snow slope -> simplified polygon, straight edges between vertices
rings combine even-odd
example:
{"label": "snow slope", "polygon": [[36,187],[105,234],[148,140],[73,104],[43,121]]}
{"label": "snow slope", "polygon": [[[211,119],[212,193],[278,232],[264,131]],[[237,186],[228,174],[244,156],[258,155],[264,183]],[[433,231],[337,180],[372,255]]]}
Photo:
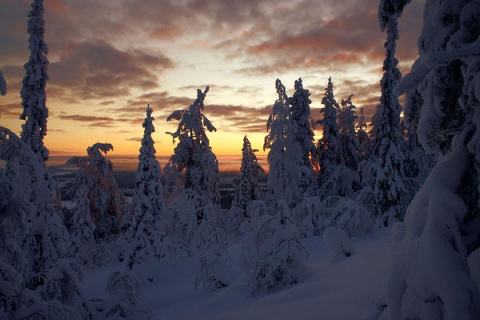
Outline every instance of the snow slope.
{"label": "snow slope", "polygon": [[[247,276],[241,269],[240,257],[242,238],[234,239],[229,248],[229,260],[230,286],[216,291],[194,291],[194,280],[197,258],[178,257],[165,259],[148,267],[158,271],[152,284],[137,274],[142,287],[136,311],[131,313],[127,319],[330,319],[366,319],[374,313],[379,300],[386,292],[385,286],[390,268],[391,254],[391,229],[377,229],[369,236],[352,239],[356,252],[353,256],[339,261],[331,259],[329,250],[324,243],[321,236],[303,239],[302,243],[309,251],[306,280],[301,283],[267,295],[252,296],[247,285]],[[84,285],[84,292],[93,297],[105,297],[104,290],[108,276],[112,270],[122,268],[122,266],[112,266],[86,274]]]}

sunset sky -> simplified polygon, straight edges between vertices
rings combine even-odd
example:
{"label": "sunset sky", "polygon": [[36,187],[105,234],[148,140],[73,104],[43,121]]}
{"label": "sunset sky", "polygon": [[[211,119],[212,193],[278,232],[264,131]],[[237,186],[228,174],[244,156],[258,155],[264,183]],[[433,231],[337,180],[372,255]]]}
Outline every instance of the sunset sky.
{"label": "sunset sky", "polygon": [[[276,98],[275,79],[281,79],[289,95],[293,94],[294,80],[302,77],[305,88],[311,91],[312,118],[320,119],[321,98],[328,80],[331,75],[337,102],[355,93],[353,101],[357,108],[364,107],[369,123],[380,96],[379,84],[384,53],[385,34],[380,31],[377,18],[378,1],[352,0],[244,0],[240,1],[204,0],[45,0],[46,42],[49,48],[49,80],[47,84],[48,132],[45,143],[52,154],[83,155],[87,147],[96,142],[110,142],[114,147],[113,155],[138,154],[139,142],[143,134],[142,123],[147,102],[153,109],[157,155],[170,155],[173,151],[172,138],[164,133],[175,130],[177,122],[167,123],[165,119],[174,110],[187,108],[196,97],[196,89],[211,86],[205,102],[205,114],[217,128],[217,133],[209,133],[212,149],[217,155],[240,154],[244,135],[248,135],[253,147],[261,150],[266,132],[266,121]],[[8,95],[0,97],[1,125],[19,133],[23,122],[18,118],[22,110],[19,92],[24,74],[23,65],[29,58],[26,26],[31,0],[1,0],[0,5],[0,66],[8,85]],[[397,49],[401,70],[405,75],[417,55],[416,42],[421,28],[424,0],[416,0],[407,7],[400,21],[400,39]],[[317,136],[322,128],[315,128]]]}

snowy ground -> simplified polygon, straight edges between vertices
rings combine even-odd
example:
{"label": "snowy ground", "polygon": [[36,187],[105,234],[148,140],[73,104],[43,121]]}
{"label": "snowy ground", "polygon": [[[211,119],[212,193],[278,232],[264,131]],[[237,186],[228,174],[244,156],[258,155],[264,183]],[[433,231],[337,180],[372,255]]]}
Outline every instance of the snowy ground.
{"label": "snowy ground", "polygon": [[[365,319],[373,314],[380,297],[384,294],[391,260],[391,229],[378,229],[370,235],[352,240],[357,252],[354,256],[338,261],[332,261],[330,254],[321,237],[308,238],[302,241],[309,252],[307,267],[308,273],[305,281],[294,286],[267,295],[251,296],[247,286],[247,278],[240,267],[241,237],[232,243],[229,249],[231,268],[231,285],[215,292],[194,290],[195,258],[187,258],[165,259],[159,263],[150,266],[158,271],[154,283],[139,279],[142,287],[137,307],[138,311],[130,315],[129,319],[286,319],[319,319],[338,320]],[[84,290],[89,296],[102,297],[106,280],[112,269],[121,268],[113,266],[86,274]]]}

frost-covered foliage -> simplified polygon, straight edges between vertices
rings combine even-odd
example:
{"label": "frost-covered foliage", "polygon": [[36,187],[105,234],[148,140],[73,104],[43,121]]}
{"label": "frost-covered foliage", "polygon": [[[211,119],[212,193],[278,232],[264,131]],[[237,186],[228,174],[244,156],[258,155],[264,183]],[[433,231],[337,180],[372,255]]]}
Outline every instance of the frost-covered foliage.
{"label": "frost-covered foliage", "polygon": [[[393,222],[403,220],[408,199],[404,198],[405,188],[403,184],[403,155],[400,149],[401,136],[400,129],[400,119],[401,107],[397,97],[393,92],[395,85],[401,80],[401,73],[397,66],[399,61],[395,58],[396,42],[399,38],[398,27],[398,19],[407,1],[392,1],[386,0],[380,2],[379,11],[379,18],[381,29],[387,32],[387,39],[385,43],[386,55],[383,66],[383,75],[381,81],[381,97],[373,119],[371,135],[373,139],[373,149],[367,166],[363,167],[362,175],[364,188],[370,188],[375,196],[375,212],[378,222],[386,226]],[[371,177],[371,181],[366,181],[366,177]]]}
{"label": "frost-covered foliage", "polygon": [[109,277],[106,288],[107,297],[105,300],[98,303],[97,308],[102,314],[108,318],[111,317],[116,319],[120,317],[124,318],[129,316],[136,306],[137,301],[140,290],[140,285],[137,279],[131,275],[125,272],[115,271]]}
{"label": "frost-covered foliage", "polygon": [[303,201],[296,206],[292,211],[292,219],[295,224],[299,227],[299,229],[304,236],[315,236],[320,235],[324,228],[323,224],[324,220],[322,214],[324,208],[319,196],[315,196],[309,197],[305,196]]}
{"label": "frost-covered foliage", "polygon": [[47,68],[49,63],[47,58],[48,50],[47,46],[44,40],[45,27],[44,16],[44,0],[34,0],[32,4],[32,8],[28,16],[28,21],[29,45],[30,55],[29,60],[24,66],[26,72],[20,94],[22,99],[22,105],[24,109],[19,118],[26,121],[22,126],[21,138],[37,155],[40,161],[46,161],[48,158],[48,149],[44,146],[43,139],[47,132],[47,126],[48,110],[46,106],[46,83],[49,77],[47,72]]}
{"label": "frost-covered foliage", "polygon": [[158,162],[155,158],[156,151],[154,147],[154,142],[151,135],[155,130],[153,123],[152,109],[147,105],[146,113],[146,117],[143,123],[144,131],[144,136],[142,140],[142,145],[140,149],[139,162],[137,169],[135,187],[135,193],[133,197],[132,208],[133,221],[131,233],[132,253],[129,263],[130,268],[139,263],[150,256],[154,256],[158,259],[162,256],[163,238],[165,233],[163,225],[165,223],[163,215],[164,211],[163,187],[160,180],[161,176],[161,170]]}
{"label": "frost-covered foliage", "polygon": [[255,152],[259,150],[253,149],[246,135],[243,140],[242,157],[242,161],[240,170],[241,174],[241,180],[239,184],[236,188],[235,196],[232,207],[237,207],[245,210],[249,202],[253,200],[261,200],[262,194],[258,184],[258,179],[260,174],[265,172],[258,162]]}
{"label": "frost-covered foliage", "polygon": [[428,319],[480,319],[480,296],[478,287],[471,277],[467,257],[480,247],[479,182],[480,137],[479,128],[480,93],[478,89],[480,81],[479,35],[480,5],[477,1],[444,1],[430,0],[426,2],[422,32],[418,42],[420,57],[413,65],[411,71],[397,87],[397,93],[417,91],[421,99],[417,113],[418,118],[417,139],[427,151],[437,153],[439,160],[408,209],[404,223],[395,225],[394,238],[395,253],[388,288],[388,310],[391,319],[415,318]]}
{"label": "frost-covered foliage", "polygon": [[205,220],[203,220],[196,230],[192,243],[193,250],[198,253],[199,259],[194,284],[196,289],[204,289],[215,290],[227,286],[230,280],[225,272],[226,259],[228,255],[228,245],[227,236],[223,228],[222,228],[216,223]]}
{"label": "frost-covered foliage", "polygon": [[315,152],[314,133],[310,127],[310,120],[309,118],[311,113],[310,108],[311,103],[309,90],[303,88],[303,83],[300,77],[294,84],[295,91],[293,95],[289,100],[290,108],[290,126],[292,126],[293,143],[299,145],[302,151],[300,159],[296,158],[296,167],[292,169],[299,171],[296,175],[298,187],[301,193],[311,193],[313,178],[313,172],[312,157]]}
{"label": "frost-covered foliage", "polygon": [[321,103],[325,106],[321,111],[323,114],[323,119],[317,121],[323,128],[323,137],[318,141],[317,148],[317,152],[315,156],[315,165],[319,175],[318,181],[321,193],[328,190],[327,183],[331,178],[342,163],[341,145],[339,139],[339,127],[337,121],[337,110],[339,106],[334,97],[333,84],[330,77],[327,86],[325,89],[325,93]]}
{"label": "frost-covered foliage", "polygon": [[358,160],[359,146],[356,137],[355,126],[355,122],[357,118],[355,109],[356,107],[352,101],[353,94],[346,99],[342,99],[341,106],[338,110],[339,139],[341,145],[342,155],[345,166],[355,172],[357,172],[359,167]]}
{"label": "frost-covered foliage", "polygon": [[207,201],[193,190],[187,190],[183,191],[175,198],[167,212],[167,223],[168,237],[166,241],[173,254],[178,255],[190,255],[196,252],[198,246],[194,246],[193,239],[197,229],[202,223],[205,220],[215,225],[215,227],[225,228],[226,224],[226,219],[225,214],[219,205]]}
{"label": "frost-covered foliage", "polygon": [[[329,196],[346,196],[351,194],[359,187],[359,178],[356,167],[357,166],[354,135],[352,131],[354,116],[352,111],[354,106],[351,103],[351,97],[344,102],[344,109],[340,108],[334,97],[333,84],[329,77],[327,88],[325,88],[325,94],[321,101],[324,107],[321,111],[325,117],[316,123],[323,126],[323,137],[318,141],[317,150],[314,161],[318,172],[319,194],[322,198]],[[337,121],[337,109],[342,116],[342,134],[340,131],[340,127]]]}
{"label": "frost-covered foliage", "polygon": [[7,92],[7,84],[2,72],[0,70],[0,95],[5,96]]}
{"label": "frost-covered foliage", "polygon": [[69,250],[70,254],[74,256],[81,265],[88,268],[92,268],[100,264],[101,258],[99,248],[94,238],[95,225],[91,218],[90,209],[90,201],[88,198],[88,189],[82,181],[76,188],[75,199],[75,204],[76,204],[73,215],[69,222],[70,228],[70,246]]}
{"label": "frost-covered foliage", "polygon": [[[409,207],[404,222],[395,225],[393,237],[394,243],[392,268],[388,285],[388,309],[391,319],[475,319],[480,318],[480,298],[479,289],[470,275],[467,259],[471,243],[467,242],[472,235],[462,234],[472,219],[468,204],[458,192],[465,179],[465,175],[470,175],[468,159],[472,157],[468,152],[465,143],[473,128],[469,126],[457,137],[453,150],[439,162],[433,170]],[[476,235],[478,240],[478,217],[475,217],[477,221]]]}
{"label": "frost-covered foliage", "polygon": [[5,168],[0,170],[0,239],[2,246],[0,253],[0,278],[2,294],[0,296],[0,315],[10,318],[61,319],[67,318],[76,319],[85,319],[89,313],[84,307],[86,303],[83,299],[79,289],[81,270],[73,259],[64,259],[67,240],[67,232],[63,224],[59,209],[55,206],[56,200],[56,192],[55,183],[44,164],[26,143],[6,128],[0,128],[0,159],[7,161]]}
{"label": "frost-covered foliage", "polygon": [[336,261],[348,257],[352,256],[356,251],[354,247],[352,242],[346,233],[341,229],[333,226],[325,229],[323,236],[323,240],[325,244],[329,249],[331,254],[331,260]]}
{"label": "frost-covered foliage", "polygon": [[83,184],[87,187],[88,191],[87,196],[89,200],[91,220],[95,223],[94,235],[97,242],[119,235],[124,227],[126,217],[125,210],[125,199],[123,194],[119,188],[113,175],[113,167],[111,161],[105,158],[102,154],[114,149],[113,146],[107,143],[96,143],[87,149],[87,156],[83,157],[74,157],[68,160],[66,164],[75,164],[79,169],[76,179],[75,187],[78,188]]}
{"label": "frost-covered foliage", "polygon": [[275,216],[264,216],[253,235],[251,241],[250,245],[245,247],[246,250],[245,255],[250,255],[253,262],[251,270],[249,270],[250,278],[250,289],[252,293],[265,293],[270,292],[282,287],[295,284],[301,281],[305,276],[305,266],[304,261],[308,255],[307,250],[300,243],[300,233],[298,229],[291,220],[289,208],[285,200],[279,200],[280,208],[280,212]]}
{"label": "frost-covered foliage", "polygon": [[351,237],[366,236],[373,228],[373,223],[370,212],[359,202],[349,198],[341,197],[329,197],[323,200],[323,204],[324,208],[322,212],[323,222],[323,227],[335,226],[343,230]]}
{"label": "frost-covered foliage", "polygon": [[[268,133],[265,139],[263,149],[270,149],[268,154],[269,170],[267,184],[269,195],[272,199],[284,199],[290,204],[295,204],[301,201],[305,192],[309,192],[311,185],[311,165],[304,160],[307,153],[306,149],[309,138],[308,127],[305,127],[304,119],[309,110],[308,103],[308,91],[303,89],[301,82],[296,82],[297,96],[293,99],[289,99],[286,93],[285,88],[278,78],[276,81],[276,89],[278,97],[273,106],[272,112],[267,121],[267,129]],[[297,120],[292,120],[293,115],[289,107],[289,101],[296,104],[292,110],[296,114]]]}
{"label": "frost-covered foliage", "polygon": [[174,143],[176,139],[180,140],[174,150],[174,153],[165,167],[165,174],[171,179],[176,179],[178,174],[182,174],[183,182],[179,190],[174,190],[174,194],[186,189],[190,189],[215,203],[219,203],[220,199],[219,190],[219,172],[217,159],[210,146],[206,131],[216,131],[216,129],[202,112],[205,108],[204,104],[204,100],[209,89],[208,85],[203,93],[200,89],[197,89],[197,98],[190,106],[188,110],[177,110],[167,117],[167,121],[176,120],[180,122],[176,131],[171,133]]}
{"label": "frost-covered foliage", "polygon": [[[24,237],[19,239],[28,264],[22,272],[25,277],[36,274],[55,265],[55,261],[65,254],[66,232],[59,209],[56,205],[56,190],[55,183],[44,164],[36,156],[30,148],[10,130],[0,127],[0,159],[6,160],[6,169],[2,177],[5,181],[12,195],[11,202],[4,205],[10,209],[4,213],[11,219],[17,220],[24,229]],[[32,287],[36,287],[36,280],[32,279]],[[14,207],[15,202],[20,205]]]}
{"label": "frost-covered foliage", "polygon": [[271,196],[275,199],[279,199],[284,198],[290,201],[293,194],[293,190],[292,181],[287,176],[287,165],[285,160],[287,147],[289,144],[289,120],[290,112],[288,106],[288,98],[284,86],[278,78],[275,84],[278,97],[273,106],[272,112],[267,121],[267,129],[268,133],[265,139],[263,149],[270,149],[267,158],[269,165],[269,171],[267,183],[268,190]]}

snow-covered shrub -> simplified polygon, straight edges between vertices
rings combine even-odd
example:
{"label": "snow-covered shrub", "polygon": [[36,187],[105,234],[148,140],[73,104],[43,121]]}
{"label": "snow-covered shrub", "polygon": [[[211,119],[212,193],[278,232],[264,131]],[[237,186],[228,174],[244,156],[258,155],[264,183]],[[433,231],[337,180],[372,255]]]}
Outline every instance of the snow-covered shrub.
{"label": "snow-covered shrub", "polygon": [[306,248],[301,245],[300,240],[301,235],[298,229],[291,221],[289,209],[285,200],[280,200],[280,211],[277,216],[269,217],[265,217],[252,236],[251,246],[245,247],[248,251],[243,255],[253,255],[253,267],[250,272],[250,277],[249,286],[252,293],[266,293],[282,287],[295,284],[301,281],[305,276],[306,269],[305,268],[304,260],[308,255]]}
{"label": "snow-covered shrub", "polygon": [[338,197],[328,197],[323,201],[324,207],[323,211],[324,223],[323,221],[325,227],[331,226],[335,226],[343,230],[351,237],[363,236],[369,233],[373,229],[373,224],[370,213],[358,202],[350,198]]}
{"label": "snow-covered shrub", "polygon": [[265,217],[270,215],[270,210],[264,201],[260,200],[253,200],[248,203],[247,208],[245,213],[246,217],[240,225],[239,230],[241,234],[247,234],[255,230],[260,222],[258,221],[263,221]]}
{"label": "snow-covered shrub", "polygon": [[318,196],[309,197],[305,196],[303,201],[296,206],[296,207],[292,209],[292,218],[293,222],[297,225],[304,236],[319,235],[322,229],[323,225],[323,219],[322,215],[323,209],[323,205]]}
{"label": "snow-covered shrub", "polygon": [[125,272],[115,271],[109,277],[106,288],[107,298],[98,305],[97,307],[104,315],[108,317],[112,316],[116,318],[119,316],[122,317],[127,317],[135,308],[140,290],[139,282],[131,275]]}
{"label": "snow-covered shrub", "polygon": [[125,227],[127,217],[125,205],[125,198],[118,186],[113,174],[113,164],[101,154],[113,150],[113,145],[106,143],[96,143],[87,149],[87,156],[83,157],[73,157],[68,160],[66,164],[73,164],[80,167],[76,179],[75,187],[79,188],[83,183],[88,190],[87,197],[89,201],[91,219],[95,224],[94,236],[97,242],[102,241],[108,241],[113,239],[121,233]]}
{"label": "snow-covered shrub", "polygon": [[460,136],[454,149],[437,164],[408,208],[405,222],[395,224],[393,232],[393,260],[388,287],[388,308],[391,319],[411,318],[416,319],[478,319],[480,315],[480,298],[479,289],[471,277],[468,265],[466,248],[462,237],[460,224],[465,218],[468,212],[466,202],[456,193],[462,181],[462,177],[466,174],[468,153],[463,141],[473,128],[467,127]]}
{"label": "snow-covered shrub", "polygon": [[325,229],[323,236],[323,240],[325,244],[330,251],[331,255],[331,259],[334,261],[342,259],[346,257],[352,256],[356,251],[354,247],[352,242],[346,233],[342,229],[335,227],[329,227]]}
{"label": "snow-covered shrub", "polygon": [[225,266],[226,258],[228,254],[227,250],[228,246],[227,236],[224,230],[220,227],[211,222],[205,220],[197,227],[192,243],[193,251],[199,254],[199,260],[195,277],[195,288],[215,290],[227,286],[229,281],[224,270]]}

